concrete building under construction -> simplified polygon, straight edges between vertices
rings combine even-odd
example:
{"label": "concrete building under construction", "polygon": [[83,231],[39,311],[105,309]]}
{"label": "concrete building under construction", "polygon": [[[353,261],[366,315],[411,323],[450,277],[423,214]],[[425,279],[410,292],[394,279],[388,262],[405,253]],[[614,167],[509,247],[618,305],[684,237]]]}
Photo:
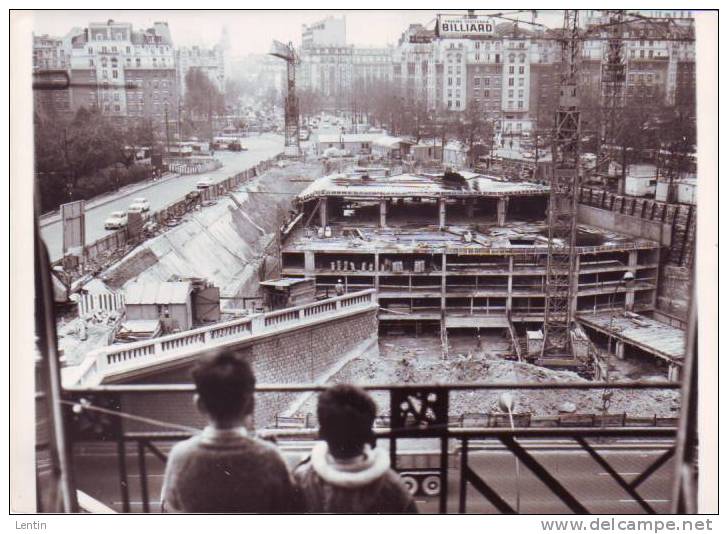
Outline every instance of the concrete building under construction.
{"label": "concrete building under construction", "polygon": [[[511,334],[516,353],[534,353],[528,346],[527,333],[541,330],[544,317],[548,233],[546,222],[549,187],[468,172],[456,174],[405,174],[390,176],[369,176],[361,172],[319,178],[298,196],[304,223],[286,239],[281,250],[282,276],[314,278],[319,295],[332,294],[338,282],[349,292],[373,288],[378,293],[380,331],[420,333],[424,330],[439,330],[444,338],[451,329],[500,329]],[[595,316],[615,311],[649,314],[656,308],[660,244],[654,240],[627,235],[591,225],[579,223],[577,244],[577,284],[572,305],[578,315]],[[639,348],[659,358],[663,357],[648,346]],[[635,277],[628,283],[623,282],[627,271]]]}

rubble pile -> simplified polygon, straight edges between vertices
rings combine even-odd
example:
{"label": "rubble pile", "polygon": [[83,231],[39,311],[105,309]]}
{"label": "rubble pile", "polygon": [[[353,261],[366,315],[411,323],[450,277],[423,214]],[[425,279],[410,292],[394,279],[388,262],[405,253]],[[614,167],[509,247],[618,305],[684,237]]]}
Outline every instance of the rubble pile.
{"label": "rubble pile", "polygon": [[[442,360],[438,338],[426,338],[380,337],[380,353],[365,355],[352,361],[331,378],[330,383],[387,384],[441,383],[446,384],[471,382],[496,383],[526,382],[544,384],[556,382],[584,383],[588,382],[574,372],[553,370],[527,363],[506,360],[497,356],[503,343],[497,338],[482,341],[485,350],[451,351],[448,360]],[[512,393],[515,400],[515,413],[526,413],[536,416],[557,416],[566,403],[572,403],[578,414],[602,414],[604,409],[604,389],[594,390],[531,390]],[[675,390],[612,390],[608,414],[625,414],[629,417],[677,417],[679,410],[679,392]],[[504,390],[452,392],[450,399],[450,415],[496,413],[500,411],[497,405],[498,397]],[[389,405],[388,392],[372,392],[382,415]],[[311,398],[296,415],[315,414],[315,400]]]}

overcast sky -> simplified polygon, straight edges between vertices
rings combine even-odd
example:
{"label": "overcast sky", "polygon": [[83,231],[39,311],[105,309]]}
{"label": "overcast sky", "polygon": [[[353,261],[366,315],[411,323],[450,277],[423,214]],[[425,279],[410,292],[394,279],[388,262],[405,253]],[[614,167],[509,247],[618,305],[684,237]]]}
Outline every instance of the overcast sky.
{"label": "overcast sky", "polygon": [[[194,45],[211,46],[218,42],[224,25],[228,28],[233,56],[251,53],[267,53],[272,39],[300,44],[302,24],[310,24],[331,15],[338,17],[345,15],[347,20],[347,40],[349,44],[380,46],[394,44],[410,23],[421,23],[432,29],[437,12],[424,10],[414,11],[251,11],[238,12],[234,11],[174,11],[92,10],[80,11],[69,10],[65,11],[43,11],[35,13],[35,33],[63,36],[73,27],[84,27],[90,22],[103,22],[109,19],[133,23],[135,29],[149,27],[156,21],[168,21],[175,46],[189,46]],[[559,11],[540,12],[538,21],[551,26],[559,26],[562,15]],[[523,20],[530,20],[530,15],[526,13],[520,15]]]}

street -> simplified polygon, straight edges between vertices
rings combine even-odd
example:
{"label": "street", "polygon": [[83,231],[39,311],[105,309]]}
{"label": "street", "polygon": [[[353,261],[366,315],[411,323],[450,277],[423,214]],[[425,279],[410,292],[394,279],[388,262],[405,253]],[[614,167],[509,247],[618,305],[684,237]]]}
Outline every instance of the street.
{"label": "street", "polygon": [[[566,448],[558,444],[551,447],[540,444],[537,450],[535,446],[528,451],[592,513],[629,514],[642,513],[642,508],[583,450]],[[532,514],[569,513],[568,508],[524,466],[520,466],[520,484],[515,475],[515,459],[511,453],[496,447],[485,450],[471,450],[469,454],[469,466],[503,498],[516,509],[516,496],[520,487],[520,512]],[[75,477],[79,489],[119,511],[122,507],[118,470],[118,462],[115,445],[94,444],[78,448],[75,457]],[[665,452],[665,444],[641,442],[638,446],[623,448],[595,446],[611,466],[629,482],[635,478]],[[669,512],[673,461],[668,461],[638,488],[638,493],[659,513]],[[126,460],[132,512],[142,512],[141,485],[136,448],[133,443],[128,443]],[[150,507],[152,512],[158,512],[164,465],[159,459],[147,452],[146,461]],[[459,457],[451,456],[448,489],[448,513],[457,513],[459,493]],[[498,513],[494,507],[471,486],[468,490],[467,513]],[[426,497],[418,495],[416,500],[420,513],[438,513],[438,497]],[[299,457],[298,453],[289,462],[295,464]]]}
{"label": "street", "polygon": [[[143,184],[137,184],[128,191],[112,195],[94,207],[88,208],[88,200],[86,214],[86,244],[91,243],[114,231],[104,229],[104,220],[114,211],[125,211],[134,198],[141,197],[148,199],[152,212],[162,208],[166,205],[179,199],[196,187],[196,183],[203,177],[209,178],[217,182],[251,167],[259,162],[270,158],[283,151],[283,137],[272,134],[264,134],[258,137],[245,138],[244,144],[249,150],[242,152],[217,151],[214,156],[222,161],[223,166],[215,171],[160,180],[160,183],[146,182],[150,185],[142,190],[137,189]],[[55,217],[45,225],[41,222],[41,233],[48,248],[51,262],[62,257],[62,236],[61,221]],[[94,203],[93,199],[89,202]]]}

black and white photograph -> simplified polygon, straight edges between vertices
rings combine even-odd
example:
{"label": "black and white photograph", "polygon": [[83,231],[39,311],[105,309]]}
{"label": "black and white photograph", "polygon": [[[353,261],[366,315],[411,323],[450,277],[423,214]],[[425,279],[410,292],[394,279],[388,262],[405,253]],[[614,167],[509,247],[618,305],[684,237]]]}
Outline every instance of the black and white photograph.
{"label": "black and white photograph", "polygon": [[[524,531],[634,530],[626,517],[659,515],[645,530],[713,530],[718,510],[718,11],[683,7],[619,9],[520,9],[501,6],[456,9],[443,2],[413,9],[360,6],[230,9],[102,9],[10,10],[10,212],[9,507],[16,529],[46,530],[69,514],[144,517],[188,514],[363,515],[478,514],[481,529],[501,513],[532,516]],[[550,520],[566,514],[598,517],[597,523]]]}

